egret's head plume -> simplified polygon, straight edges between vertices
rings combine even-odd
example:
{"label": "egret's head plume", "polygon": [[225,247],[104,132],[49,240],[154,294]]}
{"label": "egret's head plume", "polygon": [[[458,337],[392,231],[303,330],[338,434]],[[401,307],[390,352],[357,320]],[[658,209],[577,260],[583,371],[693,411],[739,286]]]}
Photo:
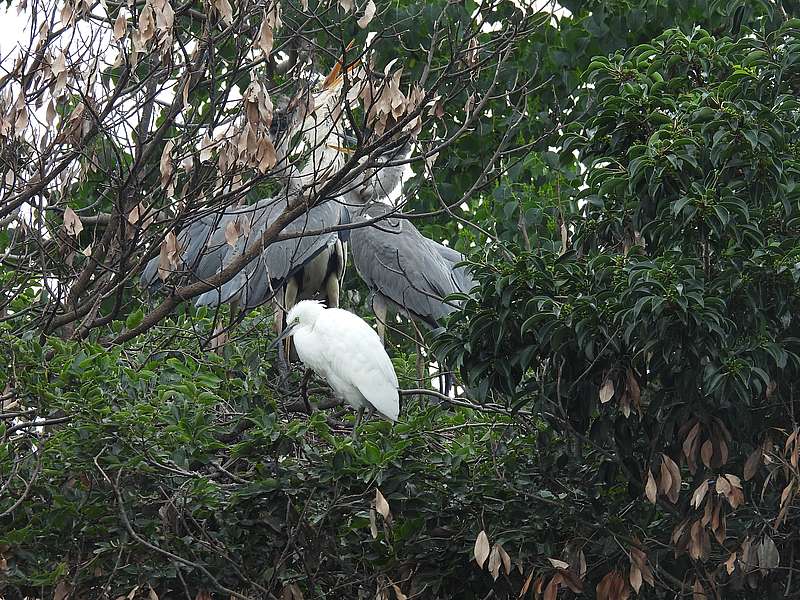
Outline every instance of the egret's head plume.
{"label": "egret's head plume", "polygon": [[287,316],[287,326],[296,323],[303,325],[312,325],[325,309],[324,303],[316,300],[305,300],[296,304],[289,312]]}

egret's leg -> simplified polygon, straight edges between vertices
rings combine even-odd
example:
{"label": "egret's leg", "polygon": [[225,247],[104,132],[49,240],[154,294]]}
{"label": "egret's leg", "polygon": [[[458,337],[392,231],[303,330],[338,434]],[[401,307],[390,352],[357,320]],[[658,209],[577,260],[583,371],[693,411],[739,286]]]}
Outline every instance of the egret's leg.
{"label": "egret's leg", "polygon": [[[296,277],[292,277],[286,282],[284,293],[284,304],[283,309],[287,314],[296,303],[299,290],[299,286]],[[292,361],[292,349],[291,338],[287,338],[285,342],[286,344],[286,348],[285,352],[287,361]],[[302,271],[298,276],[302,278]]]}
{"label": "egret's leg", "polygon": [[301,381],[300,388],[302,398],[304,402],[308,414],[312,414],[312,408],[309,401],[308,394],[308,385],[310,380],[313,373],[312,369],[306,369],[305,373]]}
{"label": "egret's leg", "polygon": [[357,438],[358,429],[361,423],[365,410],[363,406],[358,409],[354,426],[352,438],[354,442]]}

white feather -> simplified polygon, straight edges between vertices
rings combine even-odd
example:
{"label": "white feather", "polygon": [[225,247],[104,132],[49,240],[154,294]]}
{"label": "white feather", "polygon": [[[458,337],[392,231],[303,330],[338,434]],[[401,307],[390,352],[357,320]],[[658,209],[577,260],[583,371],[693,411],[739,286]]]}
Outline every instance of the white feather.
{"label": "white feather", "polygon": [[305,365],[327,380],[336,395],[356,409],[372,407],[387,418],[395,422],[399,414],[399,383],[391,361],[375,331],[361,318],[347,311],[336,308],[325,309],[318,301],[303,301],[294,306],[287,316],[287,326],[297,322],[293,335],[298,356]]}

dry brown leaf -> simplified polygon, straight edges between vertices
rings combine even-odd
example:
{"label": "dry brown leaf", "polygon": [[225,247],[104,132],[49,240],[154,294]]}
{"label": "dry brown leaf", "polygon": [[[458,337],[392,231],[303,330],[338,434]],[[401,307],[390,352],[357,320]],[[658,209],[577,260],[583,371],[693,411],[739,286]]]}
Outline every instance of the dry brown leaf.
{"label": "dry brown leaf", "polygon": [[701,447],[701,459],[703,463],[706,467],[710,467],[713,456],[713,445],[711,440],[706,440]]}
{"label": "dry brown leaf", "polygon": [[727,496],[730,492],[731,488],[730,482],[723,476],[721,475],[717,477],[715,488],[717,493],[723,495]]}
{"label": "dry brown leaf", "polygon": [[216,9],[219,13],[226,25],[231,25],[233,21],[233,10],[228,0],[214,0],[214,5]]}
{"label": "dry brown leaf", "polygon": [[498,578],[502,561],[501,560],[498,545],[494,544],[490,553],[488,560],[488,569],[494,580]]}
{"label": "dry brown leaf", "polygon": [[173,140],[168,140],[164,146],[160,160],[160,165],[161,183],[162,189],[167,189],[171,177],[173,172],[173,167],[170,154],[174,145]]}
{"label": "dry brown leaf", "polygon": [[784,446],[784,450],[783,452],[785,456],[789,453],[789,449],[792,444],[796,438],[798,434],[797,428],[787,437]]}
{"label": "dry brown leaf", "polygon": [[154,0],[153,5],[155,10],[156,24],[158,31],[164,34],[170,31],[174,23],[174,11],[169,1],[167,0]]}
{"label": "dry brown leaf", "polygon": [[148,595],[148,600],[159,600],[159,597],[151,585],[149,588]]}
{"label": "dry brown leaf", "polygon": [[699,579],[696,579],[693,586],[693,600],[707,600],[707,596],[704,589],[702,584]]}
{"label": "dry brown leaf", "polygon": [[653,504],[655,504],[657,499],[657,486],[654,478],[652,472],[648,468],[648,474],[647,481],[645,487],[645,494],[648,500]]}
{"label": "dry brown leaf", "polygon": [[632,564],[635,564],[639,570],[643,581],[654,587],[654,578],[651,570],[647,563],[647,555],[642,549],[632,546],[630,549],[630,557]]}
{"label": "dry brown leaf", "polygon": [[170,231],[162,242],[160,248],[158,274],[162,281],[166,280],[171,272],[177,269],[180,249],[177,237],[173,231]]}
{"label": "dry brown leaf", "polygon": [[510,575],[512,567],[511,563],[511,559],[507,552],[504,549],[501,544],[497,543],[496,542],[495,546],[498,550],[500,557],[507,575]]}
{"label": "dry brown leaf", "polygon": [[282,593],[282,600],[304,600],[303,594],[299,587],[296,583],[285,584]]}
{"label": "dry brown leaf", "polygon": [[529,574],[520,590],[518,597],[518,600],[523,598],[527,592],[531,584],[533,577],[534,572],[535,571],[531,570],[530,574]]}
{"label": "dry brown leaf", "polygon": [[127,217],[127,220],[129,224],[136,226],[138,225],[141,229],[146,229],[152,222],[153,216],[148,210],[144,203],[139,203],[130,211]]}
{"label": "dry brown leaf", "polygon": [[613,382],[611,378],[607,376],[600,388],[599,393],[599,399],[601,403],[605,403],[611,400],[614,394],[614,386]]}
{"label": "dry brown leaf", "polygon": [[373,539],[377,539],[378,535],[377,522],[375,508],[371,508],[369,513],[370,527],[370,531]]}
{"label": "dry brown leaf", "polygon": [[710,549],[710,540],[708,534],[701,521],[695,521],[691,529],[691,532],[689,546],[689,554],[692,559],[697,560],[702,560],[707,556]]}
{"label": "dry brown leaf", "polygon": [[712,526],[714,535],[719,544],[723,545],[726,535],[726,519],[725,515],[721,515],[721,502],[715,509],[714,517],[712,519]]}
{"label": "dry brown leaf", "polygon": [[347,12],[348,12],[352,11],[353,7],[353,0],[339,0],[339,5]]}
{"label": "dry brown leaf", "polygon": [[240,233],[240,228],[238,220],[233,221],[229,221],[226,226],[224,232],[226,241],[229,246],[234,247],[239,237]]}
{"label": "dry brown leaf", "polygon": [[548,558],[549,562],[551,563],[553,567],[560,569],[567,569],[569,568],[569,564],[565,561],[553,558]]}
{"label": "dry brown leaf", "polygon": [[691,452],[694,442],[697,437],[699,433],[700,425],[699,420],[689,431],[686,436],[683,443],[682,447],[684,455],[688,458]]}
{"label": "dry brown leaf", "polygon": [[53,126],[57,114],[53,100],[51,99],[48,104],[46,111],[46,118],[49,125]]}
{"label": "dry brown leaf", "polygon": [[398,585],[397,585],[393,583],[392,586],[393,590],[395,594],[395,600],[407,600],[407,596],[402,592]]}
{"label": "dry brown leaf", "polygon": [[725,563],[724,562],[727,574],[730,575],[734,572],[736,566],[737,554],[736,552],[733,552]]}
{"label": "dry brown leaf", "polygon": [[209,349],[219,355],[223,354],[224,347],[228,340],[228,335],[227,328],[220,324],[214,328],[213,335],[209,342]]}
{"label": "dry brown leaf", "polygon": [[725,474],[725,477],[730,485],[731,489],[727,497],[727,499],[732,508],[735,509],[739,506],[744,503],[744,495],[741,483],[741,481],[738,476],[731,474]]}
{"label": "dry brown leaf", "polygon": [[761,464],[762,456],[762,449],[758,445],[748,457],[744,465],[743,474],[745,480],[749,481],[756,473]]}
{"label": "dry brown leaf", "polygon": [[658,485],[658,492],[663,495],[667,495],[672,488],[672,477],[671,472],[669,468],[666,463],[666,462],[662,457],[662,461],[660,467],[660,479]]}
{"label": "dry brown leaf", "polygon": [[113,30],[113,36],[116,41],[120,41],[124,37],[127,30],[127,17],[121,9],[114,23]]}
{"label": "dry brown leaf", "polygon": [[534,596],[537,600],[541,597],[544,587],[544,579],[542,575],[539,575],[534,581],[534,585],[533,592]]}
{"label": "dry brown leaf", "polygon": [[557,596],[558,592],[558,588],[563,579],[559,573],[555,574],[545,589],[543,598],[546,600],[554,600]]}
{"label": "dry brown leaf", "polygon": [[14,124],[15,135],[19,136],[27,127],[29,123],[29,116],[27,106],[23,105],[22,107],[17,109],[17,114],[15,119]]}
{"label": "dry brown leaf", "polygon": [[630,589],[626,580],[620,572],[615,570],[607,573],[596,587],[596,596],[597,600],[625,600],[629,597]]}
{"label": "dry brown leaf", "polygon": [[638,594],[642,584],[642,574],[639,568],[635,563],[631,563],[630,568],[629,578],[630,584],[634,591]]}
{"label": "dry brown leaf", "polygon": [[153,37],[155,34],[155,16],[152,7],[150,3],[146,3],[140,14],[138,24],[138,31],[136,33],[136,44],[139,48],[143,48]]}
{"label": "dry brown leaf", "polygon": [[365,9],[364,15],[357,21],[358,26],[363,29],[367,27],[374,17],[376,12],[376,6],[373,0],[369,0]]}
{"label": "dry brown leaf", "polygon": [[376,487],[375,504],[377,512],[381,514],[385,520],[388,520],[390,516],[390,509],[389,505],[387,501],[382,494]]}
{"label": "dry brown leaf", "polygon": [[667,468],[670,473],[671,484],[666,493],[667,497],[673,504],[677,503],[680,491],[681,479],[680,471],[676,462],[664,453],[662,456],[662,464],[666,464]]}
{"label": "dry brown leaf", "polygon": [[67,233],[76,237],[76,239],[83,230],[83,226],[80,218],[71,207],[67,207],[64,212],[63,220]]}
{"label": "dry brown leaf", "polygon": [[264,58],[268,58],[273,49],[274,41],[274,34],[272,28],[265,17],[262,22],[257,38],[256,45],[262,52],[264,54]]}
{"label": "dry brown leaf", "polygon": [[723,440],[719,440],[718,452],[715,452],[715,459],[712,463],[712,467],[719,468],[727,463],[728,459],[728,447],[727,443]]}
{"label": "dry brown leaf", "polygon": [[259,147],[257,157],[259,160],[258,168],[261,173],[265,173],[275,166],[277,162],[277,156],[276,151],[272,142],[269,138],[263,137],[259,142]]}
{"label": "dry brown leaf", "polygon": [[708,480],[704,480],[696,489],[693,494],[691,499],[691,503],[692,507],[696,509],[699,508],[708,490]]}
{"label": "dry brown leaf", "polygon": [[477,564],[482,569],[489,555],[490,549],[488,537],[484,529],[477,536],[474,548],[474,557]]}
{"label": "dry brown leaf", "polygon": [[558,571],[562,578],[562,583],[566,584],[569,589],[575,593],[578,594],[582,593],[583,589],[583,585],[579,578],[572,572],[567,570],[561,569]]}
{"label": "dry brown leaf", "polygon": [[61,580],[56,586],[53,592],[53,600],[63,600],[69,595],[71,591],[71,587],[67,581]]}

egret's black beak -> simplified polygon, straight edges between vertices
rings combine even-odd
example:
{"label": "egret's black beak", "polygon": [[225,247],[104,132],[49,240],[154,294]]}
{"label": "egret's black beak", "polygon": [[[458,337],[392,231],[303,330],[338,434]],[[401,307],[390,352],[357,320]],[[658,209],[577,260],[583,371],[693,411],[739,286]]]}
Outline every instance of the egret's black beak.
{"label": "egret's black beak", "polygon": [[277,337],[269,347],[269,349],[273,349],[277,347],[280,342],[285,339],[291,335],[299,323],[295,322],[284,329],[282,333]]}

